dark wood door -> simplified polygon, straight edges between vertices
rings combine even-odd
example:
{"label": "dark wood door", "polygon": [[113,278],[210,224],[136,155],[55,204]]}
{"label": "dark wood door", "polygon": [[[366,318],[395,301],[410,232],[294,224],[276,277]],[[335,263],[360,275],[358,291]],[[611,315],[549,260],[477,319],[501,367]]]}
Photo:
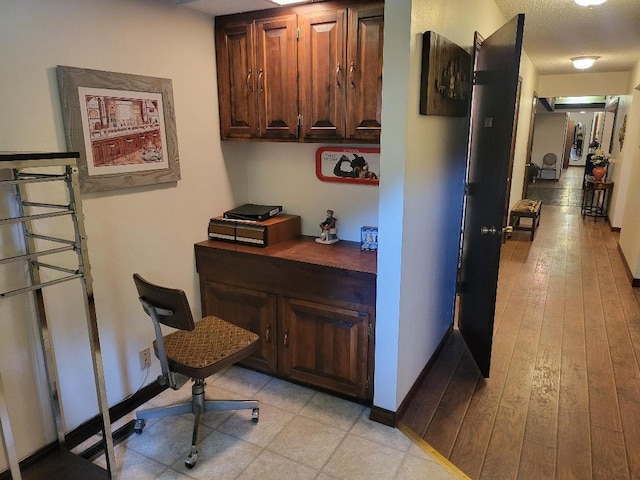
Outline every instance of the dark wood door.
{"label": "dark wood door", "polygon": [[257,134],[256,74],[252,22],[236,24],[220,25],[216,26],[216,55],[221,138],[225,140],[235,138],[252,138]]}
{"label": "dark wood door", "polygon": [[489,377],[500,251],[502,242],[503,215],[509,163],[514,127],[519,68],[525,15],[520,14],[484,40],[477,58],[473,96],[467,195],[465,201],[460,299],[458,326],[483,376]]}
{"label": "dark wood door", "polygon": [[383,42],[384,36],[384,4],[375,4],[370,6],[360,6],[349,9],[348,20],[348,43],[346,72],[347,76],[347,138],[355,140],[372,140],[379,139],[381,128],[382,65]]}
{"label": "dark wood door", "polygon": [[258,334],[261,338],[261,349],[242,362],[248,366],[267,372],[275,373],[277,365],[276,332],[276,296],[271,294],[209,281],[204,281],[201,286],[202,290],[203,315],[214,315],[227,321]]}
{"label": "dark wood door", "polygon": [[285,15],[256,21],[257,65],[257,81],[259,132],[259,137],[272,138],[298,138],[298,99],[297,76],[297,15]]}
{"label": "dark wood door", "polygon": [[345,138],[346,78],[345,60],[346,48],[346,9],[305,14],[301,21],[301,36],[298,65],[300,80],[300,110],[302,117],[301,135],[305,140],[340,139]]}
{"label": "dark wood door", "polygon": [[282,297],[281,302],[281,323],[279,327],[281,347],[280,364],[280,372],[289,378],[360,398],[367,398],[368,346],[368,337],[370,317],[368,312],[341,308],[323,304]]}

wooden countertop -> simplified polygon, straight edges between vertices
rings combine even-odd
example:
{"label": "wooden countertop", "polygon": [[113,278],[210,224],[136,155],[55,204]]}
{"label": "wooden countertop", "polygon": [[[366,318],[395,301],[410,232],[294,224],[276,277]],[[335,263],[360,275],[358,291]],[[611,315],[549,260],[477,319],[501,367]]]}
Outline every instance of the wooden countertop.
{"label": "wooden countertop", "polygon": [[377,253],[373,251],[361,251],[359,242],[346,241],[342,240],[334,244],[329,245],[317,243],[314,237],[302,236],[298,240],[279,243],[273,246],[261,247],[252,246],[214,240],[206,240],[195,244],[195,248],[209,248],[276,258],[280,258],[295,261],[372,274],[377,274]]}

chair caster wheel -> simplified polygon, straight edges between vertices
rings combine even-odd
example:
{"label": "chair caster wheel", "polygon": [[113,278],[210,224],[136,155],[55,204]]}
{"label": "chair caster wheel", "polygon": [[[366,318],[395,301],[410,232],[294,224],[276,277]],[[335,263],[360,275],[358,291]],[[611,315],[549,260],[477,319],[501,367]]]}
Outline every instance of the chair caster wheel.
{"label": "chair caster wheel", "polygon": [[252,411],[252,416],[251,420],[255,423],[258,423],[259,419],[259,408],[254,408]]}
{"label": "chair caster wheel", "polygon": [[137,434],[141,434],[143,430],[146,423],[146,420],[144,419],[138,419],[135,421],[134,428],[134,432]]}
{"label": "chair caster wheel", "polygon": [[191,451],[185,461],[185,465],[188,469],[192,469],[197,461],[198,456],[198,452],[196,448],[192,447]]}

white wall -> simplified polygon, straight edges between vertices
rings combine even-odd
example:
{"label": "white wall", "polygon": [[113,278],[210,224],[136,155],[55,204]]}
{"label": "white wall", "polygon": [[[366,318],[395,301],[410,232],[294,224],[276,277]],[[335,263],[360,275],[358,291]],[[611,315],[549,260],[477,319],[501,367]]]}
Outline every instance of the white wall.
{"label": "white wall", "polygon": [[[348,183],[322,182],[316,177],[315,164],[315,155],[318,148],[327,145],[313,144],[245,142],[222,142],[222,152],[227,163],[246,162],[247,186],[246,199],[252,203],[275,205],[282,205],[287,213],[300,215],[302,222],[302,233],[306,235],[320,235],[319,223],[324,220],[327,208],[334,210],[337,219],[338,235],[342,240],[360,241],[360,227],[367,225],[378,225],[378,187],[374,185],[360,185]],[[360,145],[369,148],[375,148],[377,145]]]}
{"label": "white wall", "polygon": [[[520,76],[522,79],[516,138],[509,205],[509,211],[522,197],[524,183],[526,180],[526,164],[528,160],[529,132],[530,132],[534,95],[538,78],[536,70],[525,51],[523,51],[520,66]],[[525,37],[526,35],[526,18],[525,20]]]}
{"label": "white wall", "polygon": [[538,79],[537,92],[540,98],[546,97],[571,96],[610,95],[624,94],[628,93],[629,72],[610,72],[608,73],[581,73],[558,75],[541,75]]}
{"label": "white wall", "polygon": [[[630,143],[625,140],[622,150],[619,139],[620,130],[624,124],[625,115],[627,118],[627,124],[626,131],[630,133],[629,126],[629,116],[632,105],[632,95],[620,95],[618,105],[618,111],[614,128],[612,158],[612,162],[608,168],[608,179],[614,181],[614,189],[612,193],[611,202],[609,210],[609,218],[612,227],[621,228],[625,209],[625,200],[629,192],[631,178],[630,173],[634,161],[637,161],[637,154],[634,159],[634,154],[624,155],[631,150]],[[630,137],[632,143],[635,136],[631,133]]]}
{"label": "white wall", "polygon": [[567,119],[568,117],[566,113],[538,113],[536,116],[532,152],[532,162],[536,163],[539,167],[543,168],[543,157],[548,153],[556,153],[557,159],[555,166],[555,172],[544,171],[540,173],[540,179],[559,179],[561,175],[566,137]]}
{"label": "white wall", "polygon": [[638,205],[640,205],[640,82],[640,60],[635,66],[630,76],[628,92],[632,97],[632,101],[627,122],[627,131],[623,151],[623,159],[620,174],[629,177],[627,195],[623,198],[624,206],[619,243],[634,278],[640,278],[640,221],[638,213]]}
{"label": "white wall", "polygon": [[[0,18],[0,63],[4,66],[0,80],[0,151],[57,151],[66,149],[55,72],[56,64],[168,78],[172,79],[182,178],[178,183],[136,188],[84,196],[89,255],[94,278],[95,298],[103,352],[109,403],[116,404],[142,384],[152,381],[160,371],[154,358],[154,367],[145,380],[138,364],[138,350],[151,344],[153,333],[150,321],[141,309],[131,277],[134,272],[161,283],[168,282],[185,289],[196,315],[200,310],[198,280],[194,265],[193,244],[206,238],[208,219],[245,198],[233,198],[232,191],[246,196],[247,186],[243,178],[244,161],[225,163],[218,138],[213,31],[211,19],[173,5],[172,0],[59,0],[55,2],[25,1],[3,3]],[[0,353],[0,370],[6,387],[19,457],[25,456],[52,439],[39,420],[47,414],[32,403],[35,388],[30,357],[30,307],[26,297],[0,301],[0,326],[3,341]],[[85,321],[77,285],[68,284],[52,287],[47,298],[62,378],[62,394],[69,430],[97,413],[90,358],[83,334]],[[10,234],[2,234],[2,254],[15,247]],[[8,209],[13,201],[6,192],[0,192],[0,205]],[[1,271],[0,284],[13,280],[14,272]]]}
{"label": "white wall", "polygon": [[[408,110],[407,74],[411,55],[408,46],[411,42],[409,25],[411,21],[411,0],[400,0],[391,10],[387,2],[385,6],[385,32],[383,74],[382,117],[383,127],[381,140],[381,175],[379,199],[379,239],[376,316],[376,342],[374,384],[374,405],[393,411],[397,409],[399,365],[400,301],[404,286],[402,260],[405,253],[404,241],[406,224],[405,216],[406,198],[405,187],[407,172],[406,162]],[[418,250],[417,255],[422,258],[422,253]],[[376,385],[385,385],[379,390]]]}
{"label": "white wall", "polygon": [[[419,90],[423,31],[433,30],[470,51],[476,29],[486,38],[506,21],[491,0],[470,3],[464,0],[441,2],[395,0],[386,4],[384,70],[382,159],[384,175],[380,187],[380,248],[378,258],[378,284],[376,370],[375,385],[383,384],[387,387],[382,392],[376,389],[374,405],[395,411],[406,395],[452,322],[455,293],[455,267],[457,256],[464,182],[467,129],[466,119],[419,115]],[[517,165],[514,169],[513,197],[521,194],[535,75],[532,65],[524,54],[521,73],[524,77],[520,114],[521,124],[516,142]],[[385,233],[402,228],[402,244],[387,247]],[[407,25],[408,9],[412,9],[409,39]],[[406,45],[402,42],[409,42],[409,65],[406,56]],[[385,301],[381,302],[381,292],[385,292]]]}

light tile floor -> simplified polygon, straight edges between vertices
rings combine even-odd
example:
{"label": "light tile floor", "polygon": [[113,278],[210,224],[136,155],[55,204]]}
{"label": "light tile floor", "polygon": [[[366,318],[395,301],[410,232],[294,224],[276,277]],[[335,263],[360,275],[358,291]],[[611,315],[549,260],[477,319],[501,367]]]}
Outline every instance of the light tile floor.
{"label": "light tile floor", "polygon": [[[187,480],[191,479],[240,480],[334,480],[338,479],[359,480],[447,480],[464,478],[426,453],[400,431],[369,420],[369,408],[333,396],[239,367],[232,367],[207,379],[206,398],[255,399],[260,400],[260,418],[258,423],[251,422],[251,410],[206,414],[201,421],[198,462],[192,469],[185,468],[184,461],[190,448],[192,415],[149,420],[141,435],[134,434],[115,447],[116,465],[112,472],[114,478],[125,480]],[[189,399],[191,394],[191,382],[177,391],[167,390],[140,408],[168,405]],[[114,430],[136,416],[133,412],[114,424]],[[105,467],[103,455],[95,462]]]}

